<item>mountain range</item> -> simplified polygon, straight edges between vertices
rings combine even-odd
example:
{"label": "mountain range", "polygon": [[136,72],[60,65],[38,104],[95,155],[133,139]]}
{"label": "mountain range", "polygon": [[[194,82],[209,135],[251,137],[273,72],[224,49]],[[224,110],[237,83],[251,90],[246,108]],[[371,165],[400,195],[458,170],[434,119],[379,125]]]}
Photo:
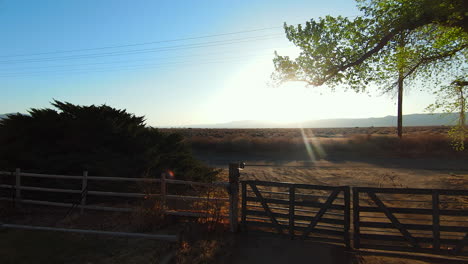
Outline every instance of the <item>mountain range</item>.
{"label": "mountain range", "polygon": [[[251,120],[235,121],[226,123],[214,124],[208,124],[184,126],[184,127],[197,128],[292,128],[296,127],[315,128],[327,128],[350,127],[387,127],[396,126],[397,122],[397,116],[384,116],[386,117],[364,118],[349,118],[329,119],[313,120],[301,122],[281,123],[270,122]],[[446,126],[455,125],[458,115],[457,113],[446,114],[438,113],[433,114],[411,114],[403,116],[403,126]]]}
{"label": "mountain range", "polygon": [[[397,120],[397,116],[384,116],[386,117],[364,118],[349,118],[329,119],[313,120],[301,122],[281,123],[269,122],[253,120],[234,121],[225,123],[213,124],[207,124],[182,126],[188,128],[293,128],[297,127],[314,128],[327,128],[350,127],[389,127],[396,126]],[[433,114],[411,114],[403,116],[403,126],[447,126],[454,125],[457,119],[458,115],[457,113],[446,114],[438,113]],[[0,114],[0,119],[4,118],[9,114]]]}

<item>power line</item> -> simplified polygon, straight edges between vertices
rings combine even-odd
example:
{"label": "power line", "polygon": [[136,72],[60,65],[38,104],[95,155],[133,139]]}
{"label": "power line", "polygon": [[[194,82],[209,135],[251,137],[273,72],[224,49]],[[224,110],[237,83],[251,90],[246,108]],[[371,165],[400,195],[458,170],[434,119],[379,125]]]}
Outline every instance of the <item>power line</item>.
{"label": "power line", "polygon": [[[267,27],[247,30],[243,30],[231,32],[212,34],[190,37],[184,37],[173,39],[161,40],[146,42],[107,46],[90,48],[76,49],[66,50],[52,51],[37,53],[16,54],[10,55],[1,55],[0,58],[6,58],[19,57],[44,55],[66,53],[78,52],[98,50],[111,49],[130,47],[157,44],[175,42],[190,40],[209,38],[213,38],[222,36],[235,35],[256,32],[269,30],[276,29],[282,29],[284,26],[276,26],[274,27]],[[295,25],[304,24],[305,22],[299,23],[289,23],[289,25]],[[352,16],[347,16],[351,18],[359,16],[358,15]]]}
{"label": "power line", "polygon": [[45,52],[39,53],[20,54],[8,55],[4,55],[0,56],[0,58],[20,57],[29,56],[35,56],[53,54],[67,53],[88,51],[108,49],[123,48],[128,47],[141,46],[155,44],[174,42],[190,40],[209,38],[232,35],[242,34],[268,30],[281,28],[283,27],[265,27],[267,28],[262,28],[249,30],[245,30],[225,33],[206,35],[173,39],[147,42],[136,43],[121,45],[117,45],[100,47],[80,49],[66,50]]}
{"label": "power line", "polygon": [[[103,62],[86,63],[70,64],[64,64],[43,66],[29,67],[16,68],[0,69],[0,71],[7,70],[12,71],[12,70],[16,71],[33,70],[37,69],[58,68],[84,66],[100,65],[129,63],[154,61],[157,60],[158,62],[162,60],[182,58],[193,57],[204,57],[212,55],[223,54],[221,55],[226,55],[235,54],[231,51],[228,52],[224,51],[219,52],[201,53],[197,54],[185,55],[162,57],[142,59],[130,60],[123,60]],[[283,48],[288,48],[285,46],[283,47],[274,47],[254,49],[249,49],[248,52],[267,50],[271,50]],[[10,67],[12,65],[0,65],[1,66],[6,66]],[[257,55],[256,53],[251,55]],[[8,72],[2,72],[5,73],[10,73]]]}
{"label": "power line", "polygon": [[281,34],[277,34],[275,35],[266,35],[233,39],[225,40],[213,41],[190,44],[167,46],[155,48],[142,49],[119,51],[114,52],[96,53],[77,55],[69,56],[51,57],[31,59],[16,60],[12,60],[0,61],[0,64],[24,63],[33,62],[40,62],[61,60],[78,59],[95,58],[100,57],[115,56],[128,55],[148,53],[154,52],[169,51],[183,49],[188,49],[208,47],[229,45],[234,44],[255,41],[268,40],[278,38]]}
{"label": "power line", "polygon": [[[164,67],[167,66],[176,66],[178,67],[183,66],[213,64],[237,62],[241,62],[245,61],[240,59],[244,57],[253,58],[252,56],[238,56],[234,59],[228,60],[202,61],[188,61],[172,62],[156,64],[151,64],[131,65],[134,67],[114,67],[87,69],[73,69],[57,71],[45,71],[27,72],[23,72],[4,74],[5,75],[0,74],[0,78],[29,75],[49,73],[53,74],[68,73],[66,74],[75,73],[85,73],[108,72],[126,70],[144,70]],[[255,57],[259,57],[272,54],[263,54]]]}

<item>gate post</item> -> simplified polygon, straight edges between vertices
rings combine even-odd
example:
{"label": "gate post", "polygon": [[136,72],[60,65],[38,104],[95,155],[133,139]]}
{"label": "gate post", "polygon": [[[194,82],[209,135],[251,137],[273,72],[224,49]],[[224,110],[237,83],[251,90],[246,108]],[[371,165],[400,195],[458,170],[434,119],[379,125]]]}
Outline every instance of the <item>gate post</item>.
{"label": "gate post", "polygon": [[84,206],[86,206],[87,195],[88,191],[88,171],[84,171],[83,173],[82,184],[81,203],[80,215],[84,213]]}
{"label": "gate post", "polygon": [[246,182],[242,181],[241,183],[242,189],[242,196],[241,200],[242,204],[241,209],[241,219],[242,231],[247,231],[246,217],[247,203],[247,189]]}
{"label": "gate post", "polygon": [[344,203],[345,207],[344,214],[344,241],[347,248],[349,249],[351,248],[350,235],[350,222],[351,209],[350,192],[350,188],[351,187],[348,186],[344,187]]}
{"label": "gate post", "polygon": [[354,234],[353,239],[354,237],[353,246],[356,250],[360,248],[360,218],[359,197],[359,190],[357,187],[353,187],[352,191],[353,199],[353,218]]}
{"label": "gate post", "polygon": [[15,206],[17,209],[21,209],[21,170],[18,168],[16,168],[15,175]]}
{"label": "gate post", "polygon": [[166,194],[167,190],[166,181],[166,173],[164,172],[162,173],[161,174],[161,204],[162,210],[165,214],[166,210]]}
{"label": "gate post", "polygon": [[240,163],[230,163],[229,166],[229,210],[230,228],[231,232],[237,232],[238,228],[238,211],[239,189]]}
{"label": "gate post", "polygon": [[295,185],[293,184],[289,186],[289,234],[291,239],[294,239],[295,235],[294,229],[295,225]]}
{"label": "gate post", "polygon": [[437,190],[433,190],[432,193],[432,219],[433,231],[432,229],[433,235],[433,249],[437,252],[441,251],[440,250],[440,208],[439,210],[440,200],[439,193]]}

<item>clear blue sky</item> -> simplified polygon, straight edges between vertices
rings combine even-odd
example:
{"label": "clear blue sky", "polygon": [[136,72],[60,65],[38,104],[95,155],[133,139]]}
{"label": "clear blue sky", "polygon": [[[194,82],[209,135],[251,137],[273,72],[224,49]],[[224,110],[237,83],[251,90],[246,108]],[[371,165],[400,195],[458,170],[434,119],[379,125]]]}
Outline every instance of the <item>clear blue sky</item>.
{"label": "clear blue sky", "polygon": [[[194,124],[217,123],[239,120],[295,121],[327,118],[396,115],[395,98],[370,92],[370,95],[339,91],[332,93],[325,88],[305,88],[303,84],[290,84],[276,88],[268,87],[269,76],[273,69],[272,60],[275,49],[281,54],[297,54],[295,48],[286,40],[282,27],[284,22],[292,24],[302,23],[311,18],[327,15],[353,16],[358,14],[353,0],[309,1],[166,1],[114,0],[38,1],[4,0],[0,2],[0,22],[2,29],[0,40],[0,113],[25,112],[32,107],[48,107],[52,98],[78,104],[105,104],[147,117],[147,124],[157,126],[176,126]],[[431,96],[415,89],[405,97],[405,114],[420,112],[432,101]],[[226,34],[240,31],[251,31],[233,34]]]}

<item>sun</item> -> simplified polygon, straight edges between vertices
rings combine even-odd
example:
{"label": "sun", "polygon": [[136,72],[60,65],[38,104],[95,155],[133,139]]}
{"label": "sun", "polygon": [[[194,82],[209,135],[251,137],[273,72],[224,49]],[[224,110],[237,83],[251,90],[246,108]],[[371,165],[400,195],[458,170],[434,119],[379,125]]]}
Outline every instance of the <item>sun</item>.
{"label": "sun", "polygon": [[335,118],[347,118],[383,116],[393,111],[392,101],[387,98],[380,96],[369,97],[369,95],[339,88],[333,91],[327,86],[315,87],[306,86],[304,82],[290,82],[277,87],[269,84],[271,74],[274,70],[272,60],[258,59],[247,62],[238,67],[215,93],[209,98],[204,106],[204,116],[210,116],[210,122],[223,123],[232,121],[247,120],[265,121],[284,124],[293,124],[305,121]]}
{"label": "sun", "polygon": [[310,97],[313,91],[306,89],[302,83],[289,84],[278,87],[275,87],[269,84],[271,75],[273,68],[271,60],[257,60],[242,66],[225,81],[224,85],[211,99],[210,107],[217,111],[211,111],[210,115],[216,115],[219,122],[224,122],[236,120],[256,120],[282,123],[289,122],[296,122],[311,119],[310,112]]}

